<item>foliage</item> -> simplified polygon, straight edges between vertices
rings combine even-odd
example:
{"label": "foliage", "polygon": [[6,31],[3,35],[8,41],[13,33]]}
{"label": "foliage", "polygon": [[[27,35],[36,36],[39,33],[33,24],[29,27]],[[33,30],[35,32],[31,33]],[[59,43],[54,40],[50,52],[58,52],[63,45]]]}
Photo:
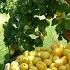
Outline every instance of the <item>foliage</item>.
{"label": "foliage", "polygon": [[[69,42],[70,41],[69,37],[70,38],[69,32],[70,34],[69,30],[70,32],[70,16],[69,18],[70,14],[69,15],[70,11],[70,6],[69,6],[65,4],[63,4],[62,9],[61,11],[57,11],[56,14],[56,19],[55,17],[52,21],[52,25],[55,25],[56,23],[56,31],[59,36],[58,39],[61,40],[62,40],[62,36],[63,37]],[[66,7],[66,10],[63,8]]]}
{"label": "foliage", "polygon": [[[17,1],[13,0],[6,0],[5,2],[1,2],[1,4],[4,3],[4,6],[0,9],[2,9],[1,12],[9,13],[10,17],[9,21],[3,26],[4,28],[4,39],[6,46],[11,47],[16,51],[21,50],[21,52],[24,50],[32,50],[36,47],[44,45],[43,44],[44,36],[46,36],[46,34],[47,34],[45,30],[47,26],[51,25],[50,24],[48,20],[45,19],[50,19],[52,18],[52,25],[56,25],[56,31],[59,36],[59,37],[57,38],[61,40],[63,36],[64,38],[64,34],[66,30],[70,30],[69,24],[70,21],[68,15],[69,17],[70,8],[69,4],[67,4],[64,0],[64,2],[57,0],[50,0],[52,1],[48,0],[15,0]],[[44,15],[45,17],[46,18],[42,20],[39,19],[39,17],[35,17],[35,15],[41,16]],[[33,34],[37,37],[35,38],[30,37],[31,33],[32,34]],[[38,29],[36,32],[37,27]],[[55,18],[53,17],[56,16]]]}
{"label": "foliage", "polygon": [[6,13],[10,12],[8,13],[12,12],[13,8],[14,10],[17,4],[16,1],[18,0],[14,1],[16,0],[0,0],[0,12],[2,13]]}

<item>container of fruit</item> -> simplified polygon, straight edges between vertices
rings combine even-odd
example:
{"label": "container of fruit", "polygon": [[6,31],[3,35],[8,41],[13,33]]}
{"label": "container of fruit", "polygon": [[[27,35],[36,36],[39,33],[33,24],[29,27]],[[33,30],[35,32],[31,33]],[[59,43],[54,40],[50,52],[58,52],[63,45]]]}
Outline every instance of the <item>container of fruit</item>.
{"label": "container of fruit", "polygon": [[18,56],[15,61],[10,62],[12,63],[7,63],[5,66],[5,70],[70,70],[70,44],[69,44],[65,47],[62,45],[54,44],[56,45],[52,45],[52,46],[48,48],[44,47],[39,47],[34,49],[36,50],[30,51],[26,51],[21,55]]}

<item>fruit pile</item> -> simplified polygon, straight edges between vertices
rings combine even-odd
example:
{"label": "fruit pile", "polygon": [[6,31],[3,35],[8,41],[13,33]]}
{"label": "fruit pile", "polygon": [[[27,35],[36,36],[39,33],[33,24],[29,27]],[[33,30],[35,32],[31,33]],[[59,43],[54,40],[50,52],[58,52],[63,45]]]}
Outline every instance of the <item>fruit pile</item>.
{"label": "fruit pile", "polygon": [[9,70],[70,70],[70,44],[68,44],[65,48],[63,45],[53,44],[51,47],[47,48],[43,47],[39,47],[34,50],[29,52],[30,51],[25,51],[23,54],[23,55],[18,56],[15,61],[12,62],[9,67]]}

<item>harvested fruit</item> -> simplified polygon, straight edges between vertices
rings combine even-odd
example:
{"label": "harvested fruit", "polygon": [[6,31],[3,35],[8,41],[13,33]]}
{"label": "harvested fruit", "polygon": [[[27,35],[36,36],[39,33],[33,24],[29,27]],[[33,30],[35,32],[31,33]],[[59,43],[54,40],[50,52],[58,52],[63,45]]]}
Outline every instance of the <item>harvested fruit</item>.
{"label": "harvested fruit", "polygon": [[19,66],[18,62],[14,61],[13,61],[10,66],[10,70],[20,70],[19,67]]}
{"label": "harvested fruit", "polygon": [[49,68],[45,69],[48,70],[52,70]]}
{"label": "harvested fruit", "polygon": [[32,66],[28,69],[31,70],[37,70],[39,69],[35,66]]}
{"label": "harvested fruit", "polygon": [[68,60],[66,56],[64,56],[61,58],[62,64],[67,64]]}
{"label": "harvested fruit", "polygon": [[70,64],[67,64],[65,65],[67,70],[70,70]]}
{"label": "harvested fruit", "polygon": [[52,62],[55,62],[58,58],[59,60],[59,56],[53,56],[52,58]]}
{"label": "harvested fruit", "polygon": [[21,55],[17,57],[16,61],[20,64],[25,63],[29,63],[28,57],[23,57],[25,56]]}
{"label": "harvested fruit", "polygon": [[7,63],[5,66],[4,70],[10,70],[10,63]]}
{"label": "harvested fruit", "polygon": [[51,63],[50,66],[50,68],[56,67],[56,64],[55,63]]}
{"label": "harvested fruit", "polygon": [[61,59],[57,59],[55,62],[57,68],[58,67],[62,65],[62,63]]}
{"label": "harvested fruit", "polygon": [[48,52],[41,52],[40,56],[42,59],[46,59],[50,57],[50,53]]}
{"label": "harvested fruit", "polygon": [[68,70],[65,68],[67,67],[63,65],[59,67],[59,70]]}
{"label": "harvested fruit", "polygon": [[70,49],[70,43],[68,43],[65,48],[68,49]]}
{"label": "harvested fruit", "polygon": [[42,61],[38,61],[36,64],[36,65],[38,69],[39,70],[45,70],[47,68],[46,64]]}
{"label": "harvested fruit", "polygon": [[28,70],[28,64],[24,63],[23,62],[20,66],[20,70]]}
{"label": "harvested fruit", "polygon": [[36,50],[30,51],[26,51],[21,55],[18,56],[15,61],[11,62],[11,64],[9,64],[9,68],[8,66],[9,70],[70,70],[70,45],[68,44],[67,43],[66,47],[60,46],[62,45],[54,44],[56,45],[53,44],[52,46],[48,48],[44,47],[38,47],[34,49]]}
{"label": "harvested fruit", "polygon": [[34,65],[39,61],[41,61],[41,58],[39,57],[34,57],[32,61]]}
{"label": "harvested fruit", "polygon": [[56,42],[54,41],[52,45],[51,46],[52,49],[55,49],[60,47],[60,45]]}
{"label": "harvested fruit", "polygon": [[58,70],[58,68],[57,67],[53,67],[53,68],[50,69],[52,70]]}
{"label": "harvested fruit", "polygon": [[52,62],[52,60],[50,59],[45,59],[44,62],[47,66],[50,66]]}
{"label": "harvested fruit", "polygon": [[53,55],[60,56],[62,56],[64,52],[63,53],[63,48],[62,47],[58,47],[60,48],[55,48],[57,49],[53,50]]}

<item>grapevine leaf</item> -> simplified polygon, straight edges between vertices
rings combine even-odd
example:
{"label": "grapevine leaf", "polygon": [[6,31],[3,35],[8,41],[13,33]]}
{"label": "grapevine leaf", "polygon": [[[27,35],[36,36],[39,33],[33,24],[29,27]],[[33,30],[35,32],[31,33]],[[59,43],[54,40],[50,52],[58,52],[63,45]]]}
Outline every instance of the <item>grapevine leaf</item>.
{"label": "grapevine leaf", "polygon": [[65,23],[65,29],[70,30],[70,20],[67,20],[66,18]]}
{"label": "grapevine leaf", "polygon": [[56,18],[52,20],[52,26],[58,24],[59,22],[60,21],[56,20]]}

